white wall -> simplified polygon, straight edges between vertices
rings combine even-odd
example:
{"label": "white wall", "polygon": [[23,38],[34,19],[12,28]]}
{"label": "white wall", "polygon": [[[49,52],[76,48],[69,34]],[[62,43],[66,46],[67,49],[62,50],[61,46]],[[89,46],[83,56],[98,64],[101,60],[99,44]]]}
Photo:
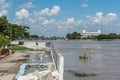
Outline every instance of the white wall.
{"label": "white wall", "polygon": [[57,49],[53,48],[51,53],[53,53],[50,55],[53,55],[53,62],[55,63],[56,67],[57,71],[58,69],[59,75],[59,80],[63,80],[64,68],[64,58],[60,52],[59,54],[59,51]]}

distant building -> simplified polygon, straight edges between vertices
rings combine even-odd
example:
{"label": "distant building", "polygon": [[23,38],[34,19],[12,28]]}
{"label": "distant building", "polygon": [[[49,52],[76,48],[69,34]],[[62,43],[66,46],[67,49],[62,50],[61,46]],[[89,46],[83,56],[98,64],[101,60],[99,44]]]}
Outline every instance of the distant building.
{"label": "distant building", "polygon": [[101,34],[101,30],[95,31],[89,31],[89,32],[85,30],[83,30],[82,33],[82,37],[95,37]]}

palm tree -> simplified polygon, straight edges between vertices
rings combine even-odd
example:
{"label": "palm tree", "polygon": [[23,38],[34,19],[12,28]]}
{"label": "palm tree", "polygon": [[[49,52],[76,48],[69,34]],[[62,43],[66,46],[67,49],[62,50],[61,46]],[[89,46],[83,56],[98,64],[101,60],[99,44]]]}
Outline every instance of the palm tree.
{"label": "palm tree", "polygon": [[1,34],[0,35],[0,50],[4,49],[5,46],[10,43],[9,38]]}

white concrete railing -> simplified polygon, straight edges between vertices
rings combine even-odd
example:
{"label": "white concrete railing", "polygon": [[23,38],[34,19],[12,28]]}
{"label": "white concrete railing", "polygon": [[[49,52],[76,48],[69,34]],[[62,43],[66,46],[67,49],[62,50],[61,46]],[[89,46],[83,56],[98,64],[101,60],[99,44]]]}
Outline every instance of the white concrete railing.
{"label": "white concrete railing", "polygon": [[52,50],[51,48],[51,54],[53,59],[53,63],[54,62],[56,66],[56,70],[58,70],[59,74],[59,80],[63,80],[64,68],[64,58],[61,53],[59,53],[57,49],[56,49],[52,46],[51,45]]}
{"label": "white concrete railing", "polygon": [[[45,42],[29,42],[25,41],[24,44],[24,46],[29,47],[37,47],[35,46],[42,47],[46,47],[46,43]],[[37,43],[37,45],[35,44]]]}
{"label": "white concrete railing", "polygon": [[[46,42],[42,42],[38,41],[34,42],[36,41],[22,41],[24,42],[23,46],[31,48],[38,46],[39,47],[46,47]],[[11,44],[18,45],[19,45],[19,42],[21,41],[12,41]]]}

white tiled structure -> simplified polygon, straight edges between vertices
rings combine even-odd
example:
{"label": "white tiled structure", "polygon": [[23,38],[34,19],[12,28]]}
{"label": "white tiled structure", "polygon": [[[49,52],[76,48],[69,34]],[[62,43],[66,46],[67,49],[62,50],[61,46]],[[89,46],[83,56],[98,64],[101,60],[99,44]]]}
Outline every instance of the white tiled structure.
{"label": "white tiled structure", "polygon": [[82,33],[82,37],[88,37],[89,35],[89,37],[93,36],[97,36],[101,34],[101,30],[96,31],[92,31],[88,32],[85,30],[83,30]]}

